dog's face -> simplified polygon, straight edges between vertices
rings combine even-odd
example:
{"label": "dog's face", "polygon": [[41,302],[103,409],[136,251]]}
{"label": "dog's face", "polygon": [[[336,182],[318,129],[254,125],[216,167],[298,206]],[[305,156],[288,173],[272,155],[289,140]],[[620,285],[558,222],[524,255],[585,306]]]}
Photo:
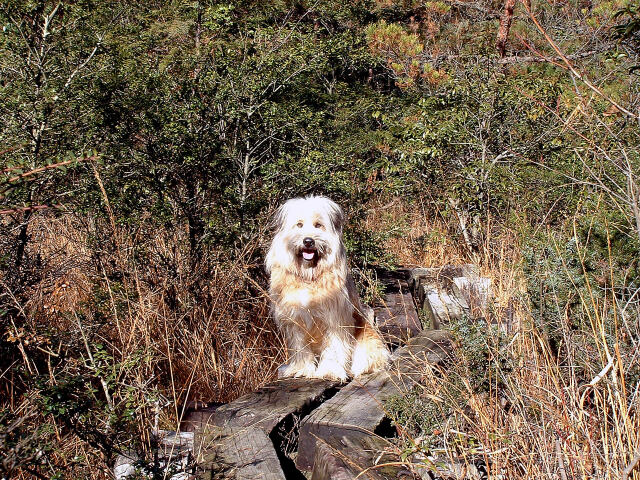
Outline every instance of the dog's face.
{"label": "dog's face", "polygon": [[306,276],[305,270],[312,270],[326,266],[331,266],[343,252],[342,238],[342,228],[344,221],[344,215],[341,209],[336,203],[325,197],[315,197],[311,197],[291,199],[281,206],[277,212],[274,221],[276,232],[268,254],[266,264],[269,271],[277,264],[291,271],[297,271]]}

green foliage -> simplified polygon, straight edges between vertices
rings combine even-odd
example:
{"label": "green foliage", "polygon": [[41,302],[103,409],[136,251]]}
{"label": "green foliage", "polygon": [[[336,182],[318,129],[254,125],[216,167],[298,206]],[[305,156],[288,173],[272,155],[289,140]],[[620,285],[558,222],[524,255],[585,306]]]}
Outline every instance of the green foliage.
{"label": "green foliage", "polygon": [[[455,360],[447,366],[447,376],[437,373],[424,375],[429,379],[426,385],[418,385],[405,394],[392,396],[385,404],[385,409],[402,432],[404,437],[413,438],[420,437],[420,448],[427,450],[432,446],[439,446],[441,442],[441,434],[445,429],[443,424],[452,414],[464,411],[470,398],[474,395],[495,394],[499,391],[506,389],[508,375],[514,367],[514,359],[506,352],[507,338],[496,326],[489,325],[482,319],[473,319],[463,318],[452,323],[449,327],[456,340]],[[464,440],[464,448],[469,449],[475,446],[473,437],[453,439],[454,443]]]}
{"label": "green foliage", "polygon": [[[147,407],[140,399],[140,392],[133,386],[125,384],[118,378],[121,372],[129,370],[142,362],[148,361],[143,354],[133,355],[121,362],[117,361],[100,343],[90,346],[93,350],[91,359],[75,371],[70,369],[57,372],[56,382],[52,384],[49,378],[41,378],[36,380],[38,395],[37,400],[43,415],[48,416],[64,424],[81,438],[90,444],[101,449],[108,456],[113,456],[121,444],[129,440],[129,435],[137,430],[135,419],[136,411]],[[152,389],[142,393],[149,405],[153,405],[154,393]]]}
{"label": "green foliage", "polygon": [[463,318],[452,322],[449,327],[454,334],[459,345],[457,352],[464,372],[464,377],[469,379],[470,387],[474,393],[494,392],[501,389],[505,386],[505,379],[507,375],[513,368],[513,360],[505,349],[508,342],[507,337],[496,325],[490,325],[482,318],[471,319]]}
{"label": "green foliage", "polygon": [[424,46],[418,35],[409,33],[400,24],[388,24],[384,19],[376,24],[370,25],[366,30],[367,42],[373,55],[386,61],[387,66],[396,78],[396,84],[403,89],[414,86],[421,76],[420,54],[423,52]]}
{"label": "green foliage", "polygon": [[[484,215],[490,213],[499,214],[510,209],[515,198],[521,203],[538,205],[543,208],[546,203],[544,196],[535,197],[562,180],[531,164],[530,159],[546,155],[559,157],[540,136],[555,117],[540,105],[554,103],[561,89],[560,85],[551,83],[549,77],[531,71],[529,76],[513,79],[479,76],[461,80],[457,79],[445,83],[437,94],[421,97],[416,108],[403,119],[400,128],[402,137],[396,151],[400,159],[411,165],[422,181],[435,184],[463,203],[467,211]],[[538,188],[531,189],[532,182],[539,184]]]}
{"label": "green foliage", "polygon": [[435,402],[423,386],[416,386],[404,395],[392,395],[385,404],[385,409],[389,414],[396,426],[412,437],[421,436],[422,440],[426,447],[437,442],[438,430],[442,427],[442,423],[458,405],[452,405],[447,402]]}
{"label": "green foliage", "polygon": [[76,135],[71,132],[91,132],[95,127],[91,109],[92,101],[90,83],[98,69],[98,64],[103,54],[99,23],[103,23],[105,12],[93,2],[76,2],[70,5],[54,2],[12,2],[5,2],[0,10],[0,23],[3,27],[0,36],[0,75],[3,79],[0,89],[0,113],[3,119],[3,130],[0,136],[0,142],[3,146],[3,178],[0,185],[3,206],[16,207],[57,204],[65,196],[62,192],[69,179],[68,168],[79,164],[69,160],[83,157],[86,150],[95,146],[85,135]]}
{"label": "green foliage", "polygon": [[8,408],[1,408],[0,413],[0,453],[1,457],[0,468],[0,475],[4,478],[12,478],[17,476],[21,470],[32,471],[38,467],[42,459],[53,450],[55,435],[52,425],[45,423],[36,424],[35,428],[32,422],[35,415],[31,412],[24,414],[16,414]]}
{"label": "green foliage", "polygon": [[[535,325],[548,341],[553,353],[562,361],[567,361],[566,353],[569,348],[568,342],[589,343],[581,351],[585,357],[571,360],[573,364],[587,370],[593,361],[589,354],[596,350],[587,333],[593,328],[594,319],[600,316],[614,316],[615,305],[601,309],[600,305],[607,305],[606,298],[613,295],[624,304],[636,290],[640,282],[638,263],[639,248],[638,239],[616,212],[596,209],[591,204],[575,223],[575,228],[572,233],[549,232],[530,239],[523,249],[524,271],[527,282],[527,289]],[[616,324],[607,322],[603,327],[608,338],[615,338]],[[610,345],[613,349],[613,339]]]}
{"label": "green foliage", "polygon": [[[614,36],[620,40],[628,42],[637,52],[640,48],[640,2],[636,1],[629,1],[626,5],[615,13],[614,18],[622,21],[614,27]],[[631,71],[637,70],[640,66],[631,67]]]}
{"label": "green foliage", "polygon": [[[48,420],[30,418],[29,424],[58,425],[109,455],[134,429],[133,419],[153,401],[119,374],[142,364],[148,373],[165,368],[162,360],[141,354],[122,360],[106,334],[138,299],[138,282],[163,292],[163,306],[182,319],[212,301],[209,282],[229,265],[249,264],[243,275],[260,280],[263,240],[272,209],[289,197],[313,193],[330,195],[348,211],[345,244],[361,275],[367,300],[379,294],[369,266],[394,264],[385,241],[406,231],[401,219],[385,219],[387,230],[364,228],[369,201],[398,196],[409,205],[419,195],[425,210],[450,216],[452,203],[479,222],[491,220],[551,228],[549,237],[532,239],[525,249],[526,271],[536,322],[558,346],[565,341],[563,311],[578,312],[588,279],[598,299],[608,287],[595,287],[604,275],[622,299],[638,286],[638,248],[632,188],[639,172],[637,127],[552,62],[495,63],[495,18],[478,9],[441,2],[342,2],[326,0],[310,4],[281,1],[125,2],[84,0],[69,2],[11,0],[0,5],[0,336],[0,372],[11,371],[16,395],[34,395]],[[49,291],[57,278],[57,245],[37,251],[31,225],[41,209],[83,223],[90,265],[91,301],[79,306],[81,322],[94,321],[87,347],[51,326],[39,327],[34,292]],[[604,1],[583,12],[557,3],[535,5],[542,19],[555,31],[565,31],[560,47],[569,54],[600,45],[610,34],[604,27],[616,2]],[[457,326],[474,392],[498,385],[506,360],[493,356],[502,346],[489,343],[485,326],[465,321]],[[626,74],[626,54],[603,59],[594,54],[578,66],[610,97],[633,105],[635,86]],[[24,455],[27,468],[38,468],[42,457],[53,458],[50,449],[37,454],[35,444],[50,442],[49,430],[19,426],[20,419],[3,413],[1,422],[11,442],[7,449]],[[399,421],[427,430],[437,415],[420,391],[397,407]],[[619,37],[637,53],[638,7],[633,1],[617,13]],[[49,343],[23,350],[17,339],[22,333],[65,348],[66,356],[50,367]],[[541,49],[545,41],[530,22],[517,16],[513,29],[520,38]],[[564,233],[566,219],[581,211],[573,244]],[[178,232],[164,249],[155,249],[158,232]],[[151,375],[146,390],[169,388],[166,380]],[[514,56],[531,56],[512,35],[510,47]],[[140,274],[139,265],[146,265],[168,285]],[[253,323],[249,307],[240,311],[245,326]],[[32,378],[32,365],[54,378]],[[248,303],[263,295],[252,290]],[[583,311],[573,321],[583,323]]]}

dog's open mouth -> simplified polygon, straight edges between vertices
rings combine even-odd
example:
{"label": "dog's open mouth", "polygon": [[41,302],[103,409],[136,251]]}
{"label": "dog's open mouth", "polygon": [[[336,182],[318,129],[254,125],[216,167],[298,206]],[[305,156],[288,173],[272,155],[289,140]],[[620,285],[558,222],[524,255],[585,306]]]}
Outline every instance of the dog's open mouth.
{"label": "dog's open mouth", "polygon": [[314,249],[303,248],[301,251],[303,259],[307,261],[313,261],[316,256],[317,251]]}

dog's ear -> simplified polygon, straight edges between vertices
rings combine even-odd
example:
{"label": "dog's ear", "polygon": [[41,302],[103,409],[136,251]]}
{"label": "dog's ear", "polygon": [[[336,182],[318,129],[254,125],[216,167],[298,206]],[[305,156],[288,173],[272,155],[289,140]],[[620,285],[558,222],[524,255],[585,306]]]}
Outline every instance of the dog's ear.
{"label": "dog's ear", "polygon": [[277,233],[282,230],[283,230],[286,219],[286,210],[289,202],[284,202],[276,211],[269,226],[275,231],[270,247],[265,258],[265,270],[270,275],[273,268],[278,262],[277,258],[278,250],[276,243]]}
{"label": "dog's ear", "polygon": [[270,227],[277,232],[278,231],[283,229],[286,217],[286,212],[287,202],[283,203],[276,211],[273,217]]}
{"label": "dog's ear", "polygon": [[345,221],[345,216],[343,211],[341,207],[337,204],[331,200],[327,199],[329,207],[329,215],[331,222],[335,229],[337,233],[342,233],[343,228]]}

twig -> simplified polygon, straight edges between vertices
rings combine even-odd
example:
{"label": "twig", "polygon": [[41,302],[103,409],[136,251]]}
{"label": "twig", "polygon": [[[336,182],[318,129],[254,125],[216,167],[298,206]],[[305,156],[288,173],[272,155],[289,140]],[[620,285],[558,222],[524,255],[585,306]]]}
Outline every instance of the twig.
{"label": "twig", "polygon": [[538,30],[545,38],[548,43],[555,51],[573,75],[581,81],[602,98],[609,102],[621,112],[634,119],[640,119],[640,117],[620,105],[608,96],[600,89],[589,81],[586,77],[578,72],[568,58],[560,49],[543,28],[531,10],[529,2],[525,0],[524,5],[530,18],[533,22]]}
{"label": "twig", "polygon": [[638,450],[635,455],[631,462],[624,470],[622,474],[622,480],[627,480],[629,477],[631,473],[640,461],[640,450]]}
{"label": "twig", "polygon": [[[561,66],[563,59],[562,57],[548,57],[538,52],[533,51],[538,55],[513,55],[501,58],[493,56],[489,57],[485,55],[460,55],[454,54],[431,56],[426,57],[426,61],[433,63],[435,65],[441,64],[442,62],[461,59],[480,60],[494,64],[507,64],[530,63],[550,63]],[[564,59],[571,60],[576,60],[589,57],[597,54],[604,53],[608,47],[608,45],[604,48],[567,55],[564,55]],[[534,48],[527,45],[532,50]]]}
{"label": "twig", "polygon": [[77,321],[84,344],[92,367],[99,379],[102,387],[109,407],[113,410],[113,401],[109,392],[108,386],[102,375],[100,374],[91,351],[90,347],[82,326],[80,319],[74,311],[74,315]]}
{"label": "twig", "polygon": [[602,369],[600,373],[599,373],[589,382],[588,386],[593,386],[597,384],[608,372],[610,370],[614,363],[614,358],[610,356],[608,364]]}
{"label": "twig", "polygon": [[63,208],[64,205],[58,204],[56,205],[39,205],[28,207],[18,207],[10,209],[0,210],[0,215],[4,215],[17,213],[21,213],[33,211],[43,210],[51,208]]}
{"label": "twig", "polygon": [[557,438],[555,442],[556,450],[556,454],[558,461],[558,466],[561,479],[562,480],[567,480],[567,476],[563,460],[562,459],[562,452],[559,440]]}
{"label": "twig", "polygon": [[[8,147],[2,150],[0,150],[0,155],[4,155],[6,154],[22,148],[27,144],[21,144],[23,145],[18,145],[10,147]],[[0,171],[3,172],[9,171],[13,169],[18,168],[16,167],[14,168],[8,168],[1,170]]]}
{"label": "twig", "polygon": [[[94,56],[101,44],[102,40],[101,38],[98,38],[98,42],[92,51],[89,55],[85,60],[85,61],[78,65],[76,68],[69,76],[62,89],[65,90],[69,87],[77,73],[87,65],[91,60]],[[58,95],[54,96],[54,101],[58,99]]]}
{"label": "twig", "polygon": [[40,167],[34,169],[16,176],[9,178],[7,182],[11,183],[47,170],[54,169],[63,166],[69,165],[76,162],[87,161],[95,160],[99,158],[97,155],[96,156],[84,157],[78,158]]}

